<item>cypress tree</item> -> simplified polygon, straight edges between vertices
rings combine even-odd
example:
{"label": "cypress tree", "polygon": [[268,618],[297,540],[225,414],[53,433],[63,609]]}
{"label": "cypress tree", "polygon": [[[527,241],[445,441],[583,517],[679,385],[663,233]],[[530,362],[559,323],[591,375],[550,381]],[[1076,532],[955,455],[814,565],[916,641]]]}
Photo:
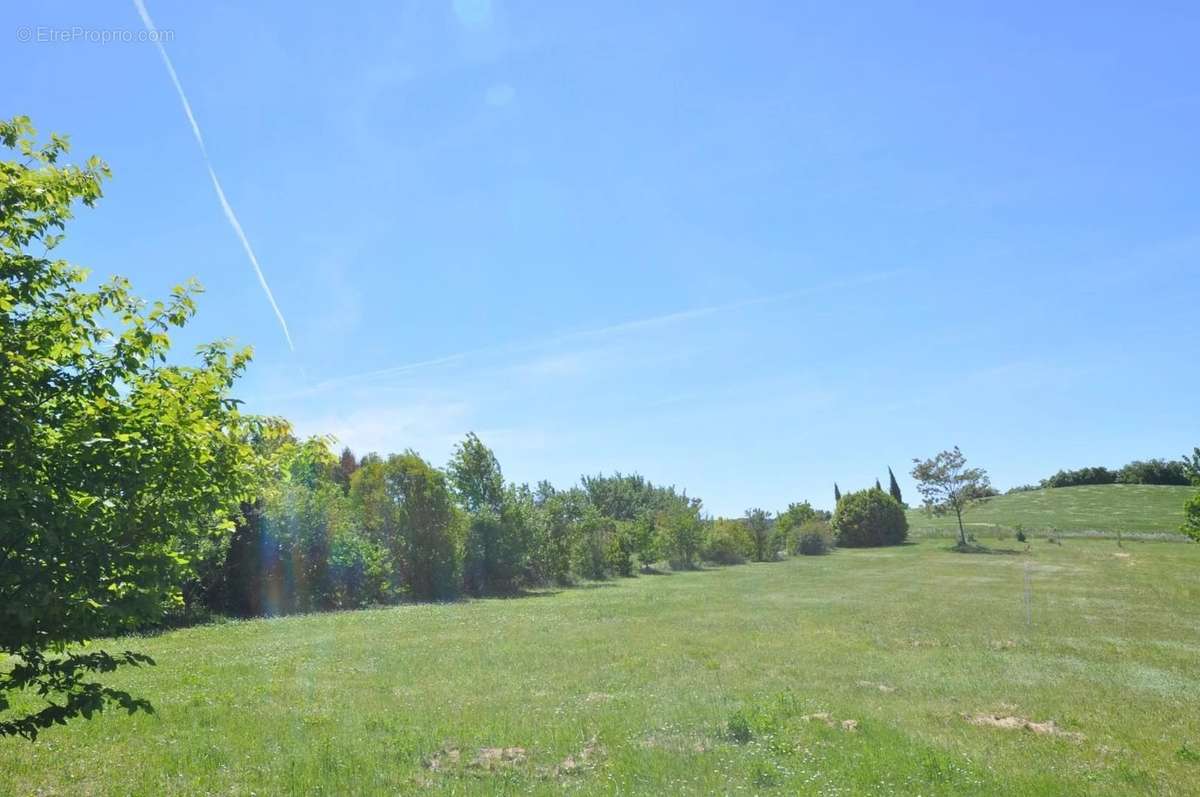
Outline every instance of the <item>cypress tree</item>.
{"label": "cypress tree", "polygon": [[892,470],[889,465],[888,469],[890,481],[889,490],[890,494],[896,501],[902,505],[904,505],[900,488]]}
{"label": "cypress tree", "polygon": [[881,492],[882,492],[882,489],[881,484],[878,478],[877,477],[875,484],[875,490]]}
{"label": "cypress tree", "polygon": [[836,482],[834,484],[835,504],[841,500],[841,495],[840,491]]}

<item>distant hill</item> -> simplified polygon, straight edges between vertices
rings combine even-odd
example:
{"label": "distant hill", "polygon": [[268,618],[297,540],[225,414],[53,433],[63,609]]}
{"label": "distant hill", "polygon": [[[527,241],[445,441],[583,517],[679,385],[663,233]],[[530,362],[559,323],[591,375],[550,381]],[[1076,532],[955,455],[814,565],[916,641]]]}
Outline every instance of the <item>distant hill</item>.
{"label": "distant hill", "polygon": [[[986,527],[1012,527],[1018,524],[1033,532],[1052,528],[1064,531],[1178,532],[1183,520],[1183,504],[1198,489],[1194,487],[1112,484],[1035,490],[996,497],[983,504],[972,507],[963,517],[968,530],[986,531]],[[917,536],[923,531],[957,529],[954,516],[930,517],[917,507],[909,510],[908,516],[911,532]]]}

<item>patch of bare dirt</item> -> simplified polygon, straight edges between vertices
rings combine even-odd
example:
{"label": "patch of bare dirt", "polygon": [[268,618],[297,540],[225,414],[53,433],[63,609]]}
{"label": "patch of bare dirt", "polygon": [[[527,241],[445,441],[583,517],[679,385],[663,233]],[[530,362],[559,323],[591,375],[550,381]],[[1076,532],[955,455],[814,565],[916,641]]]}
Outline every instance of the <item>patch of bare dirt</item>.
{"label": "patch of bare dirt", "polygon": [[829,712],[819,712],[813,714],[803,715],[799,718],[803,721],[814,721],[821,722],[831,728],[839,728],[844,731],[851,732],[856,732],[859,727],[858,720],[850,719],[837,720]]}
{"label": "patch of bare dirt", "polygon": [[525,749],[520,747],[490,747],[481,748],[470,764],[471,768],[493,771],[516,766],[525,762],[527,758]]}
{"label": "patch of bare dirt", "polygon": [[925,639],[911,638],[913,639],[899,640],[901,643],[916,648],[925,648],[944,647],[943,643],[939,640],[935,639]]}
{"label": "patch of bare dirt", "polygon": [[[475,756],[466,763],[467,768],[478,771],[491,772],[517,766],[527,761],[526,749],[518,747],[485,747],[479,749]],[[424,765],[431,772],[461,771],[465,756],[460,748],[447,745],[426,758]]]}
{"label": "patch of bare dirt", "polygon": [[858,681],[858,686],[869,689],[875,689],[884,693],[892,693],[896,691],[896,688],[882,683],[876,683],[868,681]]}
{"label": "patch of bare dirt", "polygon": [[584,745],[578,753],[574,753],[569,755],[551,769],[548,774],[557,777],[579,774],[594,767],[597,760],[603,753],[603,749],[594,735]]}
{"label": "patch of bare dirt", "polygon": [[426,768],[432,771],[441,771],[451,767],[457,766],[461,760],[461,751],[457,748],[446,746],[433,754],[425,760],[425,764]]}
{"label": "patch of bare dirt", "polygon": [[974,725],[1011,730],[1026,730],[1041,735],[1050,735],[1077,741],[1083,740],[1084,736],[1080,733],[1064,731],[1052,720],[1039,722],[1013,715],[982,714],[964,715],[967,721]]}

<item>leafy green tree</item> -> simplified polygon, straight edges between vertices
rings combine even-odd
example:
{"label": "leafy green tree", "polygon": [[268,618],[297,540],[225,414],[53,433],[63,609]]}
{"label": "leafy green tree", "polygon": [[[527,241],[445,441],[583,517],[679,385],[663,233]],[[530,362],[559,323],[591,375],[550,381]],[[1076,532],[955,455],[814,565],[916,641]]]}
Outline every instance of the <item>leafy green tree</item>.
{"label": "leafy green tree", "polygon": [[754,555],[755,547],[754,541],[747,530],[745,524],[737,520],[718,518],[710,524],[702,552],[702,558],[713,563],[726,565],[741,564]]}
{"label": "leafy green tree", "polygon": [[1184,510],[1185,514],[1185,521],[1181,530],[1194,541],[1200,542],[1200,492],[1190,498],[1185,504]]}
{"label": "leafy green tree", "polygon": [[506,487],[498,461],[493,452],[472,432],[456,448],[447,469],[455,495],[469,514],[468,529],[464,554],[464,585],[473,594],[514,592],[526,569],[532,522],[532,495],[527,487]]}
{"label": "leafy green tree", "polygon": [[704,525],[699,516],[700,505],[697,499],[683,501],[677,501],[658,513],[655,522],[659,548],[667,559],[673,569],[681,570],[694,568],[704,541]]}
{"label": "leafy green tree", "polygon": [[843,547],[866,547],[896,545],[903,543],[907,536],[908,527],[904,509],[887,493],[872,488],[847,494],[838,504],[833,517],[833,528],[836,534],[837,545]]}
{"label": "leafy green tree", "polygon": [[648,570],[663,557],[659,544],[660,540],[655,527],[654,516],[648,513],[643,513],[633,520],[629,521],[622,521],[625,525],[625,534],[629,541],[630,552],[637,560],[644,572]]}
{"label": "leafy green tree", "polygon": [[[170,329],[183,326],[193,314],[195,286],[175,289],[167,302],[147,305],[134,296],[127,281],[116,277],[92,291],[83,290],[86,271],[51,255],[78,202],[90,207],[99,199],[108,168],[94,157],[82,167],[58,163],[68,150],[66,139],[56,135],[40,146],[27,117],[0,122],[0,142],[18,157],[0,162],[0,653],[14,658],[0,675],[0,734],[34,738],[45,727],[116,704],[129,711],[150,710],[149,702],[88,679],[121,666],[153,663],[147,656],[130,651],[70,650],[89,639],[124,632],[155,621],[183,601],[180,586],[193,576],[190,557],[214,535],[227,535],[240,498],[247,497],[254,479],[254,460],[248,441],[250,421],[239,414],[230,388],[249,360],[249,353],[216,343],[200,348],[198,365],[167,365]],[[10,714],[10,692],[29,690],[46,700],[40,709]]]}
{"label": "leafy green tree", "polygon": [[946,450],[927,460],[914,459],[913,477],[924,500],[924,508],[928,513],[937,515],[955,513],[959,529],[959,544],[965,546],[967,542],[962,516],[970,505],[984,501],[994,493],[987,474],[982,468],[967,468],[965,457],[956,445],[952,450]]}
{"label": "leafy green tree", "polygon": [[580,541],[576,555],[576,570],[582,577],[596,580],[606,578],[609,573],[609,557],[612,538],[616,533],[615,521],[605,516],[594,506],[589,503],[582,510],[579,523]]}
{"label": "leafy green tree", "polygon": [[754,560],[761,562],[774,560],[777,551],[773,542],[772,525],[768,513],[761,509],[755,508],[745,511],[744,523],[754,543]]}
{"label": "leafy green tree", "polygon": [[808,501],[798,503],[790,503],[786,511],[778,514],[775,523],[777,544],[785,550],[793,552],[798,541],[797,530],[805,523],[817,517],[817,512]]}
{"label": "leafy green tree", "polygon": [[491,449],[486,446],[474,432],[470,432],[463,441],[457,444],[447,469],[452,489],[462,506],[471,514],[487,510],[499,515],[502,510],[504,497],[504,481],[499,463]]}
{"label": "leafy green tree", "polygon": [[396,524],[400,539],[402,579],[411,596],[420,600],[443,600],[453,598],[457,594],[460,570],[460,526],[445,475],[411,450],[401,455],[391,455],[384,465],[386,493],[395,512]]}
{"label": "leafy green tree", "polygon": [[829,523],[822,519],[814,517],[800,526],[796,533],[797,541],[795,552],[800,555],[810,556],[815,555],[823,555],[829,552],[833,546],[834,540],[834,535]]}
{"label": "leafy green tree", "polygon": [[617,575],[625,577],[634,576],[634,562],[638,541],[637,529],[634,521],[614,521],[614,532],[609,541],[606,556],[606,563],[608,568]]}
{"label": "leafy green tree", "polygon": [[337,465],[333,474],[335,482],[341,486],[344,492],[349,493],[351,479],[353,474],[359,468],[359,462],[352,450],[348,447],[344,447],[338,459]]}
{"label": "leafy green tree", "polygon": [[1193,485],[1200,486],[1200,447],[1194,447],[1193,452],[1189,455],[1185,454],[1182,459],[1182,463],[1184,471]]}
{"label": "leafy green tree", "polygon": [[889,465],[888,469],[889,479],[889,493],[901,506],[905,506],[899,484],[892,470]]}
{"label": "leafy green tree", "polygon": [[530,567],[535,580],[545,583],[566,584],[570,582],[573,563],[581,543],[581,531],[579,522],[586,497],[578,490],[557,491],[548,481],[539,482],[534,498],[534,531],[530,557]]}

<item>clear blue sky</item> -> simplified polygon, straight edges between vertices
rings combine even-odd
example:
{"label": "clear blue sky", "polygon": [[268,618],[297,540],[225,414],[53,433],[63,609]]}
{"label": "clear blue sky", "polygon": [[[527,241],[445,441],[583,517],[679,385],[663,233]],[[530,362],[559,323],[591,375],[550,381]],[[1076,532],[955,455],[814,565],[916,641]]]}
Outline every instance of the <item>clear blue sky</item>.
{"label": "clear blue sky", "polygon": [[866,486],[892,466],[911,497],[910,460],[957,444],[1003,488],[1067,467],[1176,455],[1200,442],[1196,312],[1200,298],[1200,5],[1185,3],[862,4],[550,3],[476,0],[331,4],[147,1],[203,132],[209,154],[296,340],[290,350],[216,195],[170,78],[152,43],[16,41],[21,27],[141,30],[131,2],[27,3],[4,11],[4,114],[28,113],[40,130],[70,133],[77,155],[102,154],[116,173],[99,208],[82,212],[63,250],[99,275],[124,274],[148,297],[194,275],[208,288],[182,345],[229,335],[256,348],[255,364],[239,391],[252,410],[289,416],[303,433],[330,432],[359,452],[416,449],[440,465],[459,436],[474,429],[495,449],[510,479],[572,482],[581,474],[621,469],[685,487],[721,515],[803,499],[828,508],[834,480],[845,490]]}

